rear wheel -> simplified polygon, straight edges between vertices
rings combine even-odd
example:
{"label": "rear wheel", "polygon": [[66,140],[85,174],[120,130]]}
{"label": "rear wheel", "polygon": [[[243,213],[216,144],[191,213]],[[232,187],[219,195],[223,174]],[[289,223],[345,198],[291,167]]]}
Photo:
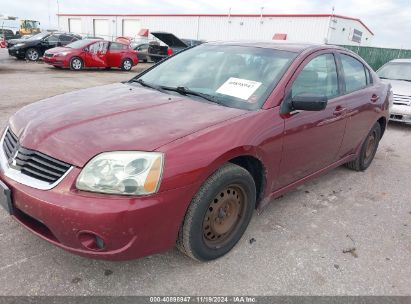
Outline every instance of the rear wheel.
{"label": "rear wheel", "polygon": [[177,246],[183,253],[194,259],[201,261],[213,260],[222,256],[231,250],[240,239],[249,223],[255,206],[256,192],[254,181],[249,172],[241,167],[230,163],[225,165],[215,172],[202,186],[197,194],[193,199],[187,211],[178,237]]}
{"label": "rear wheel", "polygon": [[25,54],[25,58],[28,60],[32,61],[36,61],[38,60],[40,56],[38,50],[34,48],[29,48],[26,52]]}
{"label": "rear wheel", "polygon": [[131,59],[126,58],[128,59],[124,59],[122,63],[121,68],[124,71],[129,71],[131,70],[133,66],[133,61],[132,63]]}
{"label": "rear wheel", "polygon": [[83,69],[83,60],[82,62],[81,58],[77,57],[73,57],[70,61],[70,68],[73,70],[79,70]]}
{"label": "rear wheel", "polygon": [[360,153],[356,159],[352,161],[345,164],[345,166],[353,170],[360,171],[364,171],[369,167],[373,160],[378,148],[379,142],[381,138],[381,128],[379,123],[377,122],[368,134],[361,147]]}

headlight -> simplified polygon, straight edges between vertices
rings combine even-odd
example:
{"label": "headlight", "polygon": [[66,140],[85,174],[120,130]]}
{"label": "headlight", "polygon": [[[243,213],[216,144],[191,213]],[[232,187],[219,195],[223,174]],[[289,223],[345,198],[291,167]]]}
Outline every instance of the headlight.
{"label": "headlight", "polygon": [[77,179],[76,186],[78,189],[87,191],[111,194],[134,195],[147,195],[157,192],[159,187],[163,169],[163,154],[155,152],[140,152],[124,151],[122,152],[107,152],[96,156],[85,166]]}
{"label": "headlight", "polygon": [[15,45],[13,46],[15,47],[20,47],[24,46],[24,43],[19,43]]}
{"label": "headlight", "polygon": [[59,52],[61,53],[56,53],[55,56],[65,56],[70,52]]}

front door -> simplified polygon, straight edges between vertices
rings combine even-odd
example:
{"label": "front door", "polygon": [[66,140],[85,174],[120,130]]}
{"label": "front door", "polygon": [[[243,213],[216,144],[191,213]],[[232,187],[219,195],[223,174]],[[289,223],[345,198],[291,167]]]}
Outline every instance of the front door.
{"label": "front door", "polygon": [[338,77],[336,62],[334,54],[321,52],[310,56],[306,59],[297,71],[286,90],[286,96],[288,96],[284,102],[288,102],[287,99],[302,94],[314,94],[328,97],[327,107],[321,111],[296,111],[285,117],[284,122],[283,150],[279,173],[279,178],[274,190],[281,188],[301,179],[331,164],[337,160],[339,151],[344,135],[346,125],[345,110],[343,99],[340,95],[341,89],[341,84]]}
{"label": "front door", "polygon": [[99,41],[95,43],[90,45],[86,54],[85,59],[85,66],[88,67],[107,67],[107,58],[106,58],[108,47],[108,42],[106,41]]}

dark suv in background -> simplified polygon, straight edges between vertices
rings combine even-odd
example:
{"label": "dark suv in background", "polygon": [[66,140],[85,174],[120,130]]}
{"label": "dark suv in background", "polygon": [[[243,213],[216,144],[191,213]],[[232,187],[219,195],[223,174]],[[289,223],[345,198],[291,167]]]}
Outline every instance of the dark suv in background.
{"label": "dark suv in background", "polygon": [[36,61],[43,56],[44,52],[48,49],[53,48],[59,46],[64,46],[70,43],[81,39],[81,36],[69,33],[51,32],[43,32],[26,39],[15,39],[9,40],[7,45],[8,49],[9,55],[22,59],[26,58],[28,60],[32,61]]}

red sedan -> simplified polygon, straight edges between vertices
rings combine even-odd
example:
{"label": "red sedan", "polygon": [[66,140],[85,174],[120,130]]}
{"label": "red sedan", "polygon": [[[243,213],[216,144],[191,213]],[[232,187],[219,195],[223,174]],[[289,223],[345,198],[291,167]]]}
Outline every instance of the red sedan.
{"label": "red sedan", "polygon": [[43,61],[56,67],[63,68],[69,68],[73,70],[80,70],[84,68],[120,68],[125,71],[130,71],[132,67],[138,64],[137,52],[131,48],[126,44],[101,40],[91,39],[85,39],[83,40],[79,40],[64,47],[57,47],[46,51],[43,57]]}
{"label": "red sedan", "polygon": [[181,52],[126,82],[92,88],[57,96],[26,106],[11,117],[1,139],[0,154],[0,202],[10,215],[35,234],[68,251],[88,257],[116,260],[131,259],[168,250],[175,245],[188,256],[202,261],[215,259],[229,252],[242,236],[255,208],[261,208],[287,191],[340,165],[359,171],[366,170],[371,164],[387,125],[391,90],[359,56],[345,49],[332,46],[244,42],[240,43],[207,43]]}

